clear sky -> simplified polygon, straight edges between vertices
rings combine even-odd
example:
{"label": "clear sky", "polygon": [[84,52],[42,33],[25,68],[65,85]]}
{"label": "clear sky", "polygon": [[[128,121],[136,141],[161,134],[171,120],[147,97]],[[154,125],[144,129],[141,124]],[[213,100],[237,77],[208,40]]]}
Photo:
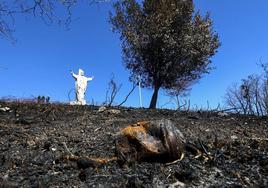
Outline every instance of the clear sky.
{"label": "clear sky", "polygon": [[[77,72],[81,67],[87,76],[94,76],[94,80],[89,83],[86,98],[89,103],[93,100],[99,104],[104,101],[109,79],[113,72],[117,82],[123,84],[119,94],[115,100],[119,103],[133,86],[128,80],[129,73],[122,65],[120,42],[119,37],[111,31],[111,26],[108,22],[108,13],[111,8],[111,4],[107,3],[96,5],[89,5],[82,3],[73,9],[73,21],[70,26],[70,30],[54,25],[47,26],[40,19],[21,16],[16,17],[15,27],[16,31],[14,35],[18,41],[14,44],[0,37],[0,97],[13,96],[20,98],[28,98],[39,95],[50,96],[53,101],[68,102],[68,93],[74,86],[74,81],[70,74],[70,70]],[[256,64],[261,58],[264,63],[268,61],[267,45],[268,41],[268,9],[268,0],[219,0],[215,1],[209,0],[195,0],[196,9],[203,13],[209,11],[214,22],[214,28],[219,34],[222,45],[216,55],[212,58],[215,68],[210,74],[206,75],[193,87],[189,97],[192,105],[196,104],[205,108],[208,100],[212,107],[222,102],[226,88],[235,82],[239,82],[243,78],[252,73],[260,73],[260,69]],[[128,106],[139,106],[138,91],[137,88],[126,104]],[[147,107],[150,101],[152,90],[143,89],[143,104]],[[158,101],[158,108],[169,101],[162,91]],[[70,97],[74,98],[73,91]]]}

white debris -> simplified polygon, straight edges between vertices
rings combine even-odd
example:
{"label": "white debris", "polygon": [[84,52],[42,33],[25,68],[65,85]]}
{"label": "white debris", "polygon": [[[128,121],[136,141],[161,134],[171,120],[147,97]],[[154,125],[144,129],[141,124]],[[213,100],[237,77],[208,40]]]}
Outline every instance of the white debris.
{"label": "white debris", "polygon": [[171,188],[181,188],[186,187],[186,183],[185,185],[183,182],[178,181],[174,183],[169,185],[168,187]]}
{"label": "white debris", "polygon": [[232,135],[231,138],[233,140],[235,140],[239,138],[235,135]]}
{"label": "white debris", "polygon": [[99,113],[101,113],[105,111],[111,114],[116,114],[117,115],[121,113],[121,111],[116,109],[107,109],[107,107],[103,106],[101,106],[98,110]]}
{"label": "white debris", "polygon": [[5,112],[10,111],[10,108],[8,107],[1,107],[0,110],[1,111]]}
{"label": "white debris", "polygon": [[2,180],[7,180],[9,178],[9,174],[4,174],[6,175],[2,176]]}
{"label": "white debris", "polygon": [[229,114],[225,112],[218,112],[218,116],[223,117],[230,115]]}
{"label": "white debris", "polygon": [[122,112],[119,110],[114,109],[110,109],[109,112],[109,113],[118,115],[119,114]]}
{"label": "white debris", "polygon": [[98,110],[98,112],[103,112],[107,110],[108,109],[104,106],[101,106]]}

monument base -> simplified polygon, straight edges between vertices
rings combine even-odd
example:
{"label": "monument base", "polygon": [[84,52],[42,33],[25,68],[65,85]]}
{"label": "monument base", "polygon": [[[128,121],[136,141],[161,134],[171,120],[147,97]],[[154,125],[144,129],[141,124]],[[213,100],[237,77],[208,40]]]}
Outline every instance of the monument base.
{"label": "monument base", "polygon": [[85,100],[83,101],[72,101],[71,100],[70,105],[86,105],[86,101]]}

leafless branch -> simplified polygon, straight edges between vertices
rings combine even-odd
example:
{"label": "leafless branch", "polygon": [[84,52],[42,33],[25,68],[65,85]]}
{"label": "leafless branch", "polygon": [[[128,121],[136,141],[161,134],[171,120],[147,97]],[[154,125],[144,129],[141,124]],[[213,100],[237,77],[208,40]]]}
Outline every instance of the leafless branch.
{"label": "leafless branch", "polygon": [[[72,8],[77,4],[79,0],[26,0],[28,1],[20,0],[4,0],[0,2],[0,36],[12,41],[15,41],[13,34],[15,30],[14,28],[16,16],[24,15],[28,15],[34,17],[39,17],[45,24],[49,24],[58,23],[59,25],[63,25],[68,28],[72,20]],[[99,3],[110,2],[109,1],[89,0],[88,1],[89,4],[95,3]],[[60,11],[61,7],[65,9],[65,13],[64,14]]]}
{"label": "leafless branch", "polygon": [[127,94],[125,98],[117,107],[119,107],[123,105],[128,99],[128,98],[135,89],[137,86],[136,84],[133,84],[132,88],[128,94]]}
{"label": "leafless branch", "polygon": [[115,82],[114,77],[115,77],[113,73],[112,76],[108,84],[108,90],[106,92],[106,101],[103,103],[109,107],[113,105],[112,104],[114,103],[115,98],[120,90],[122,86],[122,84],[119,85]]}
{"label": "leafless branch", "polygon": [[247,77],[248,78],[242,80],[241,86],[235,85],[229,89],[228,87],[225,97],[225,101],[228,107],[239,113],[261,116],[268,115],[268,94],[268,80],[266,75],[268,75],[268,72],[265,65],[263,65],[264,74],[260,75],[251,75]]}

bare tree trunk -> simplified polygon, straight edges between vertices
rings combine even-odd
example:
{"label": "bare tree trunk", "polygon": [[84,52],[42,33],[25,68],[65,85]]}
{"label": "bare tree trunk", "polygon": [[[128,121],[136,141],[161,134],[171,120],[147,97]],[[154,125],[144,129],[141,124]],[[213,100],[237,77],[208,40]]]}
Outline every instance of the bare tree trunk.
{"label": "bare tree trunk", "polygon": [[151,99],[150,106],[149,108],[151,109],[155,109],[156,107],[157,100],[158,96],[158,92],[160,88],[161,87],[157,86],[154,88],[154,92]]}

